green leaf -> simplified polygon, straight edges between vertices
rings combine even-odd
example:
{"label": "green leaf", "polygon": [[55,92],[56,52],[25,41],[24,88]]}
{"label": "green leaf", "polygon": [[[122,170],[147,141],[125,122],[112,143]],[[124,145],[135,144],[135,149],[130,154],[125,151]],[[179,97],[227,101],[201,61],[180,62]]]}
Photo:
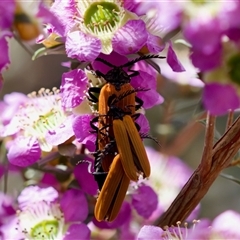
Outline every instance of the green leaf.
{"label": "green leaf", "polygon": [[64,54],[64,55],[66,54],[65,50],[65,46],[63,44],[52,48],[49,48],[43,47],[37,50],[32,57],[32,60],[34,60],[42,56],[59,54]]}

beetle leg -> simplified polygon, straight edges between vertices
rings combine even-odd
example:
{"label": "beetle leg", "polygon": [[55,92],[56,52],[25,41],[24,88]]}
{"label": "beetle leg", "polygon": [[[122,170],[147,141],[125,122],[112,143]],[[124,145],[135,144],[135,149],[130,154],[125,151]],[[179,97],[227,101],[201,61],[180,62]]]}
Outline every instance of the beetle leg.
{"label": "beetle leg", "polygon": [[95,103],[98,103],[98,99],[94,94],[94,93],[99,94],[100,94],[101,88],[97,87],[90,87],[88,91],[88,95],[90,96],[87,96],[88,100]]}

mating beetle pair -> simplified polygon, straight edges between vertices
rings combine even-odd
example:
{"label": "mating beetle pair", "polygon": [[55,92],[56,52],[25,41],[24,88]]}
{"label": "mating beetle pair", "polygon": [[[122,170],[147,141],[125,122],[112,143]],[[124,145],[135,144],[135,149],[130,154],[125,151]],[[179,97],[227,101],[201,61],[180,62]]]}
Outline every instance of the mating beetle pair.
{"label": "mating beetle pair", "polygon": [[[95,59],[102,62],[112,68],[106,75],[96,70],[96,75],[105,79],[106,83],[101,89],[93,88],[89,88],[89,100],[94,101],[98,101],[98,127],[96,128],[92,121],[91,125],[97,132],[97,137],[95,158],[94,175],[99,187],[100,191],[95,208],[95,216],[98,221],[106,220],[111,221],[115,219],[119,211],[126,194],[130,181],[138,181],[139,175],[143,175],[144,178],[150,176],[150,166],[145,149],[142,142],[139,131],[133,119],[136,118],[135,111],[142,107],[143,102],[136,96],[136,92],[150,90],[148,89],[134,89],[130,83],[132,77],[137,76],[139,72],[130,69],[135,62],[152,58],[165,58],[157,55],[149,55],[140,57],[123,65],[117,67],[100,58]],[[95,98],[94,92],[99,92],[99,99]],[[129,75],[123,68],[128,67]]]}

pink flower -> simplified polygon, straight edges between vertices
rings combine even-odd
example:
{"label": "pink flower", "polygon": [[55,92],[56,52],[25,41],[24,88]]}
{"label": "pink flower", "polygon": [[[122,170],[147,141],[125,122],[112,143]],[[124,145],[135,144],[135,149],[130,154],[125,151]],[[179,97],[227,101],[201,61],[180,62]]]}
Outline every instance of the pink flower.
{"label": "pink flower", "polygon": [[77,236],[84,239],[90,239],[90,231],[86,225],[82,223],[86,218],[88,214],[88,206],[86,198],[82,191],[74,189],[70,189],[64,193],[60,201],[60,205],[58,202],[58,192],[51,187],[42,189],[36,186],[30,186],[23,190],[18,199],[20,209],[16,217],[17,221],[13,221],[13,225],[15,225],[13,232],[19,233],[19,236],[25,238],[32,238],[40,235],[45,238],[50,239],[63,240],[75,238]]}

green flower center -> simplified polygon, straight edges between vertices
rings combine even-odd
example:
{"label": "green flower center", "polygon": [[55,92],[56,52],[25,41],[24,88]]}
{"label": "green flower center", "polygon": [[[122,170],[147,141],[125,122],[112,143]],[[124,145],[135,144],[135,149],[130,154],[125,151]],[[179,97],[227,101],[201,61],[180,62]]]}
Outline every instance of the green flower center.
{"label": "green flower center", "polygon": [[240,53],[239,53],[235,55],[230,58],[227,64],[228,64],[229,70],[229,75],[232,81],[239,85],[240,85]]}
{"label": "green flower center", "polygon": [[93,31],[94,31],[96,27],[98,31],[106,30],[104,29],[106,28],[113,28],[117,25],[115,24],[120,21],[119,15],[120,11],[117,5],[113,3],[109,2],[95,2],[87,9],[84,15],[84,24],[88,27]]}
{"label": "green flower center", "polygon": [[61,113],[60,113],[56,111],[52,110],[44,115],[40,115],[38,120],[35,121],[32,126],[36,131],[44,133],[47,131],[52,129],[59,125],[58,119],[61,119]]}
{"label": "green flower center", "polygon": [[31,229],[31,234],[32,239],[40,240],[51,239],[56,239],[58,232],[59,228],[59,224],[57,220],[46,220],[48,221],[43,221],[36,225]]}

